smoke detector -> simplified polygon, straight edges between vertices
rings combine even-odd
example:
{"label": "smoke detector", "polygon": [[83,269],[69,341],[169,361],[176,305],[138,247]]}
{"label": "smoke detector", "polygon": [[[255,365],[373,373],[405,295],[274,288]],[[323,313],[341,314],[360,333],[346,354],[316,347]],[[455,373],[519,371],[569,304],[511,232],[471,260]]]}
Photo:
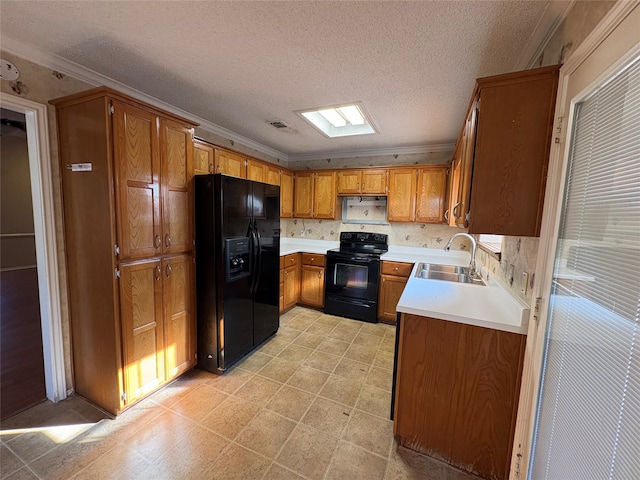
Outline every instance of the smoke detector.
{"label": "smoke detector", "polygon": [[12,81],[16,80],[19,76],[19,72],[17,68],[12,64],[4,59],[0,59],[0,78],[4,80]]}

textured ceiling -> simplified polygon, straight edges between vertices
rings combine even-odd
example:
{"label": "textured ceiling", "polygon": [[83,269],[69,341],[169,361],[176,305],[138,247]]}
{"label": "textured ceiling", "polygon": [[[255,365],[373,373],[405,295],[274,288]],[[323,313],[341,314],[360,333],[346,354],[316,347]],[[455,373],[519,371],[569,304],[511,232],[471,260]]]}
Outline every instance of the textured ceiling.
{"label": "textured ceiling", "polygon": [[[475,78],[512,71],[522,59],[529,40],[543,17],[549,1],[420,1],[404,2],[350,1],[328,2],[294,1],[285,2],[163,1],[36,2],[1,0],[1,39],[67,59],[278,151],[290,156],[450,143],[457,137]],[[378,134],[328,140],[295,114],[294,110],[344,103],[361,100],[379,130]],[[277,119],[292,128],[281,131],[267,124]]]}

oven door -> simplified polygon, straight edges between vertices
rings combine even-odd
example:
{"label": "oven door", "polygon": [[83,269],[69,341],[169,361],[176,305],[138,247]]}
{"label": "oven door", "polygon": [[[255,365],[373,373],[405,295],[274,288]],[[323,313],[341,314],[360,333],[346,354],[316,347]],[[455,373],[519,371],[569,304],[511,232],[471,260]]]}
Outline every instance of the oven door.
{"label": "oven door", "polygon": [[336,252],[328,252],[325,279],[325,290],[327,295],[337,296],[372,301],[377,301],[378,295],[378,286],[380,271],[380,260],[376,257],[371,257],[357,256]]}

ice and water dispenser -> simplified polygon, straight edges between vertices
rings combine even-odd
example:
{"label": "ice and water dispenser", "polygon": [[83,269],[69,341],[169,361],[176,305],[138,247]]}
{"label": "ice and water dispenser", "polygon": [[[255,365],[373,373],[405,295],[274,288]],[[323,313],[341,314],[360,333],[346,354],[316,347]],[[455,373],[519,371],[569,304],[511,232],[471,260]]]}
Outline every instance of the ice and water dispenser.
{"label": "ice and water dispenser", "polygon": [[250,258],[250,238],[245,237],[235,238],[225,239],[225,259],[226,279],[227,283],[249,276],[251,271]]}

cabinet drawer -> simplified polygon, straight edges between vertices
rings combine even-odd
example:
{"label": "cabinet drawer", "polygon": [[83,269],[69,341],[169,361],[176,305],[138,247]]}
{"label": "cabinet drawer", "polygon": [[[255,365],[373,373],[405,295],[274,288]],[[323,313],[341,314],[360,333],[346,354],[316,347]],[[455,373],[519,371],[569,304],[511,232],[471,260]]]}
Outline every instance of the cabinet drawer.
{"label": "cabinet drawer", "polygon": [[284,256],[284,268],[296,265],[298,265],[298,254],[291,254]]}
{"label": "cabinet drawer", "polygon": [[413,267],[413,263],[396,262],[386,261],[382,261],[381,274],[409,277]]}
{"label": "cabinet drawer", "polygon": [[303,253],[302,256],[302,264],[305,265],[321,266],[325,266],[325,256],[321,254],[317,254]]}

